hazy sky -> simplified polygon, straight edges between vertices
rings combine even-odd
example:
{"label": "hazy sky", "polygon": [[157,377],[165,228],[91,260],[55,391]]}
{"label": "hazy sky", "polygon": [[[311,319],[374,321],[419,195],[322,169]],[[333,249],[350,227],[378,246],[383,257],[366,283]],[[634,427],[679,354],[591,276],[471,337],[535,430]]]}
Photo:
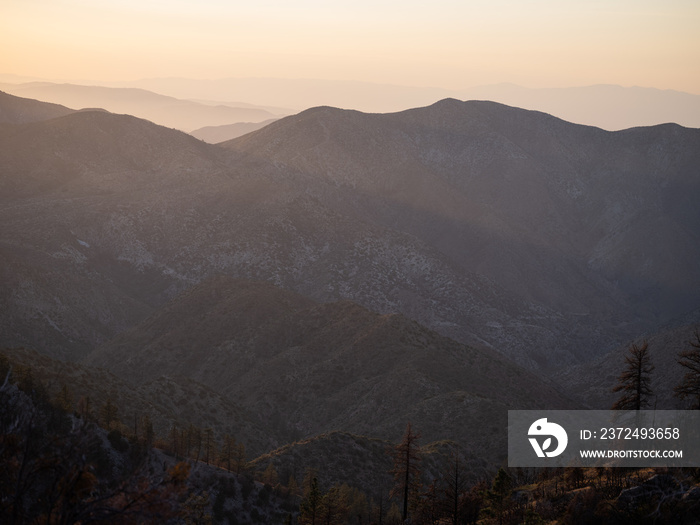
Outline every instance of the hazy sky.
{"label": "hazy sky", "polygon": [[217,0],[0,0],[0,73],[68,80],[133,80],[150,77],[190,77],[194,78],[265,77],[343,79],[408,85],[459,88],[507,81],[530,87],[558,87],[604,83],[675,89],[700,94],[700,0],[443,0],[423,1],[351,0],[251,0],[247,2]]}

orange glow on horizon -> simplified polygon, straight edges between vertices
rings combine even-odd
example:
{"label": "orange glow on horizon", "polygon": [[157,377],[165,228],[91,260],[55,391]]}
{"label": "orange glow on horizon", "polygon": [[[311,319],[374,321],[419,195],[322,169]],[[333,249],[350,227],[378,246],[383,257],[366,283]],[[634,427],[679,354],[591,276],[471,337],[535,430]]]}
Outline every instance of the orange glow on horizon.
{"label": "orange glow on horizon", "polygon": [[164,1],[0,0],[0,47],[0,73],[55,79],[131,80],[153,77],[223,78],[228,77],[264,77],[342,79],[408,85],[459,88],[508,81],[531,87],[557,87],[603,83],[675,89],[700,94],[700,2],[675,0],[661,4],[646,0],[609,2],[537,1],[437,1],[427,7],[421,2],[359,1],[328,4],[312,0],[290,3],[277,0],[243,6],[215,0],[200,2],[182,0]]}

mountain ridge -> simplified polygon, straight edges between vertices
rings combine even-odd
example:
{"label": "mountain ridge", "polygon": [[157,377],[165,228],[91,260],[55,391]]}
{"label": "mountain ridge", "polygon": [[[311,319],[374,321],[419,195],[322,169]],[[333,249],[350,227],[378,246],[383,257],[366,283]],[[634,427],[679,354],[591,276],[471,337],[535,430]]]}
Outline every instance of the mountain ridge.
{"label": "mountain ridge", "polygon": [[[542,113],[509,108],[493,103],[449,100],[424,108],[386,115],[365,115],[357,112],[318,108],[304,112],[291,120],[282,119],[267,128],[221,145],[253,157],[272,157],[281,170],[312,174],[353,190],[363,184],[374,189],[375,173],[380,173],[390,195],[355,213],[364,218],[375,216],[388,199],[409,201],[411,213],[426,207],[420,194],[425,194],[426,182],[419,182],[412,195],[404,195],[411,184],[411,172],[426,167],[417,177],[430,180],[428,198],[443,192],[431,209],[432,217],[451,214],[450,219],[472,224],[467,232],[471,246],[493,244],[484,237],[507,235],[510,243],[523,241],[570,253],[573,248],[581,260],[568,274],[587,273],[589,282],[600,281],[598,267],[606,263],[600,259],[610,257],[619,282],[624,256],[615,254],[615,246],[610,244],[618,235],[620,222],[637,221],[639,215],[632,202],[639,199],[659,216],[659,223],[668,222],[681,210],[689,224],[681,227],[684,239],[678,243],[697,253],[697,233],[700,220],[690,201],[698,193],[697,184],[689,175],[698,161],[691,144],[698,144],[698,131],[670,125],[614,132],[570,124]],[[651,151],[641,151],[637,143],[649,142],[653,148],[673,148],[678,158],[667,157],[660,161],[686,164],[675,172],[667,166],[636,168],[646,179],[625,187],[633,154],[644,159],[644,164],[659,165],[659,159],[650,158]],[[421,145],[428,153],[416,153],[415,141],[432,135],[430,131],[413,132],[416,139],[406,135],[406,121],[417,120],[423,125],[432,123],[432,129],[439,130],[432,143]],[[386,125],[370,137],[347,131],[354,121],[364,121],[369,131],[378,120]],[[449,206],[458,190],[480,196],[480,200],[473,199]],[[461,235],[455,232],[448,250],[461,261],[469,257],[468,252],[454,252],[454,240]],[[503,243],[494,254],[503,260],[512,249]],[[664,189],[685,206],[673,205],[669,194],[667,202],[659,201]],[[378,218],[382,226],[394,226],[396,215]],[[456,117],[454,110],[471,111],[471,122]],[[602,169],[596,165],[596,156],[602,156],[611,166]],[[533,267],[550,264],[534,253]],[[593,216],[598,222],[603,238],[588,223]],[[619,293],[601,281],[605,295]],[[509,281],[509,286],[522,287],[523,279]],[[637,293],[633,279],[625,277],[633,293]],[[496,154],[497,164],[491,165],[489,150]],[[449,116],[453,127],[446,130],[443,123]],[[476,272],[484,271],[484,263],[477,260]],[[613,154],[617,149],[624,154],[618,162]],[[454,127],[458,121],[467,123],[465,128]],[[338,117],[318,121],[320,115]],[[530,128],[533,119],[539,122],[539,127]],[[400,141],[395,154],[392,141]],[[574,147],[582,137],[583,145]],[[454,143],[450,150],[442,146]],[[423,239],[433,232],[423,232]],[[672,271],[666,277],[673,281]]]}
{"label": "mountain ridge", "polygon": [[[53,138],[50,129],[65,120],[34,124],[32,148],[21,149],[18,128],[10,126],[0,154],[8,168],[1,177],[19,185],[41,177],[54,183],[64,175],[77,183],[56,185],[42,193],[30,186],[24,194],[6,195],[4,249],[30,287],[20,287],[17,272],[7,276],[15,291],[3,299],[15,339],[7,344],[45,347],[48,339],[56,342],[55,352],[81,353],[144,319],[176,294],[215,273],[269,281],[323,303],[347,298],[380,313],[398,312],[461,342],[489,346],[535,370],[589,359],[697,305],[699,215],[697,207],[698,130],[669,126],[609,132],[498,104],[448,100],[433,106],[381,116],[321,107],[278,122],[219,147],[205,144],[174,131],[107,113],[81,113],[71,118],[86,125]],[[79,276],[90,275],[90,284],[105,289],[98,307],[90,294],[71,293],[36,276],[61,274],[80,291]],[[55,169],[55,150],[67,157],[65,170]],[[22,268],[22,260],[30,261],[37,273]],[[88,319],[95,327],[76,329]],[[106,300],[114,292],[121,302]],[[44,326],[35,334],[28,326]]]}
{"label": "mountain ridge", "polygon": [[22,124],[32,122],[41,121],[69,114],[74,111],[58,104],[50,104],[27,98],[15,96],[0,90],[0,123]]}
{"label": "mountain ridge", "polygon": [[666,122],[678,122],[689,127],[700,128],[700,94],[638,86],[596,85],[549,88],[529,88],[512,84],[493,84],[453,89],[308,79],[252,78],[230,78],[204,81],[188,79],[144,79],[125,84],[145,88],[183,98],[207,98],[221,100],[228,98],[301,109],[322,105],[357,109],[367,112],[381,113],[392,112],[429,105],[436,100],[452,97],[462,100],[488,100],[556,115],[564,120],[614,131],[639,126],[651,126]]}
{"label": "mountain ridge", "polygon": [[206,126],[231,124],[239,122],[261,122],[278,116],[260,107],[232,107],[221,104],[213,105],[175,98],[139,88],[120,88],[82,85],[65,83],[61,84],[46,82],[34,82],[23,84],[0,84],[2,88],[16,95],[60,104],[78,109],[83,108],[101,108],[116,114],[129,114],[146,119],[163,126],[176,128],[188,132]]}

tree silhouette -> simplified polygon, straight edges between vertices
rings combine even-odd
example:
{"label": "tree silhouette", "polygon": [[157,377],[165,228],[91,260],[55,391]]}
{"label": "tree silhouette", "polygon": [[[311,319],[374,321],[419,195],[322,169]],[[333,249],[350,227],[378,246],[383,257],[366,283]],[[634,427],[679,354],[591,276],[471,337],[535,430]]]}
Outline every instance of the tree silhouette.
{"label": "tree silhouette", "polygon": [[447,484],[445,491],[445,507],[446,513],[453,525],[457,525],[462,522],[462,507],[461,503],[465,492],[467,488],[467,479],[463,467],[460,462],[459,452],[455,451],[451,465],[444,478]]}
{"label": "tree silhouette", "polygon": [[394,466],[391,472],[394,476],[395,485],[391,492],[390,497],[400,497],[403,505],[402,512],[402,521],[405,522],[408,516],[408,505],[409,499],[417,490],[420,480],[420,448],[418,444],[419,434],[413,432],[410,422],[409,422],[402,440],[393,450]]}
{"label": "tree silhouette", "polygon": [[700,332],[696,328],[695,335],[695,341],[689,341],[690,349],[684,351],[679,354],[678,364],[687,369],[687,371],[680,384],[674,388],[674,392],[677,397],[684,398],[691,398],[693,409],[700,410]]}
{"label": "tree silhouette", "polygon": [[648,349],[648,345],[647,341],[643,341],[642,345],[632,344],[629,349],[629,355],[625,356],[626,367],[618,379],[618,384],[613,388],[613,392],[623,392],[623,396],[611,406],[613,410],[640,410],[644,407],[649,406],[649,399],[653,394],[651,387],[651,373],[654,369],[654,365],[651,364]]}

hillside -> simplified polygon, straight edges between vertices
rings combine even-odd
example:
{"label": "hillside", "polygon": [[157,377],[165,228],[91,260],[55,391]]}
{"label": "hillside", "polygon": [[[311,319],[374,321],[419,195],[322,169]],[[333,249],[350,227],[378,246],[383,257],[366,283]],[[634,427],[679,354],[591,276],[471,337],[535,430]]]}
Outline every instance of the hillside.
{"label": "hillside", "polygon": [[[694,175],[700,162],[700,131],[669,125],[611,133],[593,128],[572,125],[544,114],[489,103],[446,100],[429,107],[385,115],[370,115],[330,108],[315,108],[223,145],[250,159],[270,158],[282,176],[327,181],[327,186],[309,188],[316,198],[366,222],[411,234],[443,254],[456,266],[490,280],[541,312],[540,319],[526,324],[538,324],[555,339],[562,341],[579,357],[607,348],[621,335],[638,333],[696,307],[699,301],[700,269],[694,262],[700,254],[700,215],[695,203],[700,193],[700,183]],[[520,331],[521,323],[486,322],[491,334],[481,327],[479,335],[486,341],[500,339],[499,348],[516,346],[508,337]],[[552,341],[538,340],[549,351],[539,361],[552,359]],[[463,340],[465,335],[452,332],[450,336]],[[431,320],[419,318],[421,322],[438,327]],[[443,321],[461,324],[451,316]]]}
{"label": "hillside", "polygon": [[[251,468],[260,473],[271,464],[275,467],[280,479],[284,482],[292,475],[301,487],[306,472],[313,471],[317,474],[321,486],[326,487],[346,483],[354,487],[368,488],[372,497],[387,498],[393,482],[390,472],[392,468],[392,460],[391,451],[397,443],[341,432],[330,432],[305,440],[297,441],[274,450],[257,458],[251,462]],[[464,468],[470,485],[491,476],[492,467],[477,451],[461,449],[453,442],[446,441],[427,443],[420,440],[422,478],[428,485],[432,480],[444,477],[449,470],[454,457],[459,456],[461,464]]]}
{"label": "hillside", "polygon": [[51,398],[55,398],[65,385],[72,396],[72,409],[77,411],[81,402],[89,398],[88,406],[92,417],[99,421],[101,409],[108,400],[118,408],[117,416],[126,434],[132,434],[135,420],[138,435],[143,435],[141,421],[146,415],[151,420],[156,436],[166,439],[174,425],[184,428],[191,424],[201,429],[212,428],[215,437],[218,441],[226,434],[233,435],[237,441],[245,444],[250,459],[277,447],[280,443],[274,437],[274,433],[262,423],[259,417],[201,384],[183,377],[158,377],[152,381],[135,384],[123,380],[103,369],[55,360],[31,350],[19,348],[9,349],[0,349],[0,355],[6,356],[13,367],[31,367],[33,376],[45,385]]}
{"label": "hillside", "polygon": [[421,429],[426,442],[444,439],[467,443],[491,459],[502,455],[506,409],[546,407],[573,408],[578,405],[539,378],[490,352],[480,351],[447,339],[399,315],[379,315],[350,302],[319,304],[266,283],[243,281],[221,276],[202,282],[173,301],[135,329],[124,332],[86,358],[86,363],[106,368],[125,380],[140,384],[160,375],[189,377],[233,400],[271,424],[282,442],[313,436],[334,429],[398,441],[408,420]]}
{"label": "hillside", "polygon": [[[160,191],[164,184],[181,184],[197,173],[196,183],[203,189],[221,169],[220,153],[188,135],[132,117],[93,111],[73,113],[56,119],[20,125],[6,125],[0,148],[0,202],[3,227],[0,231],[0,250],[4,263],[0,268],[3,344],[10,347],[27,346],[63,358],[75,356],[145,317],[175,280],[152,268],[153,259],[143,237],[128,225],[141,229],[131,211],[144,219],[149,210],[166,208],[177,214],[195,193],[182,194],[179,199],[163,199]],[[82,235],[97,225],[105,230],[102,242]],[[150,231],[162,240],[168,231]]]}

